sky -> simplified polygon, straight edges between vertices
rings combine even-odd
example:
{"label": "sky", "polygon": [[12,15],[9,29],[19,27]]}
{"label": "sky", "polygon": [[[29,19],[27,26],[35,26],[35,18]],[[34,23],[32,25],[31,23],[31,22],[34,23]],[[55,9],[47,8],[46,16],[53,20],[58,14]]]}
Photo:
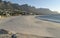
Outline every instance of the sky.
{"label": "sky", "polygon": [[37,8],[48,8],[53,11],[57,11],[60,12],[60,0],[6,0],[12,2],[13,3],[17,3],[21,5],[22,4],[27,4],[33,6],[35,6]]}

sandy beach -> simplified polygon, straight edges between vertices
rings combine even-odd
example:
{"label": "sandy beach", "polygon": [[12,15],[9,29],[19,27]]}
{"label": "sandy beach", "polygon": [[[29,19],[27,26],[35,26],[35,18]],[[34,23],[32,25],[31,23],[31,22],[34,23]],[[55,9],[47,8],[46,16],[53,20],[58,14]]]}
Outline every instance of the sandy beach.
{"label": "sandy beach", "polygon": [[[1,22],[0,22],[0,29],[6,29],[13,32],[13,33],[22,33],[22,34],[27,34],[27,35],[36,35],[34,36],[35,38],[42,38],[43,37],[44,38],[44,37],[60,38],[60,24],[59,23],[49,22],[49,21],[45,21],[35,18],[36,16],[13,16],[13,17],[9,17],[9,18],[3,19],[1,20]],[[34,38],[29,36],[29,38]],[[37,37],[36,36],[37,36]],[[39,37],[38,36],[39,36]],[[25,37],[24,38],[25,38]]]}

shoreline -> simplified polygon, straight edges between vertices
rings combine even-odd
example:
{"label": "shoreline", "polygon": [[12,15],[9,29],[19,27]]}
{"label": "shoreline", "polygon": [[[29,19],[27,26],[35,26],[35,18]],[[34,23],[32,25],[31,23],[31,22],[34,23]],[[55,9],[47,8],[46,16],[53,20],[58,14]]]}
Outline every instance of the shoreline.
{"label": "shoreline", "polygon": [[[7,19],[5,20],[9,20],[4,22],[6,23],[3,23],[0,27],[1,28],[6,29],[11,31],[21,33],[26,34],[30,35],[28,34],[36,35],[44,37],[56,37],[56,38],[60,37],[59,34],[60,36],[60,24],[59,23],[55,23],[51,22],[38,19],[35,18],[35,16],[13,16],[15,17],[10,17]],[[18,30],[17,31],[17,29],[18,29]],[[27,35],[27,37],[28,37],[28,36]]]}

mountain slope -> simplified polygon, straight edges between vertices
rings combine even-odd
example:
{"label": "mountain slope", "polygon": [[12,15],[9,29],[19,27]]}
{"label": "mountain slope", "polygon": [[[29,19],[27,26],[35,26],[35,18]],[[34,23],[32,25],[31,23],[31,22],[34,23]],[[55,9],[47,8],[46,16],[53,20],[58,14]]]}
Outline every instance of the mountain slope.
{"label": "mountain slope", "polygon": [[52,11],[47,8],[35,8],[34,6],[30,6],[27,4],[20,5],[18,4],[12,3],[8,1],[9,2],[5,1],[2,1],[0,0],[0,9],[3,10],[9,10],[13,12],[16,10],[26,11],[24,12],[26,13],[30,13],[42,15],[40,14],[57,14],[59,12],[56,12]]}

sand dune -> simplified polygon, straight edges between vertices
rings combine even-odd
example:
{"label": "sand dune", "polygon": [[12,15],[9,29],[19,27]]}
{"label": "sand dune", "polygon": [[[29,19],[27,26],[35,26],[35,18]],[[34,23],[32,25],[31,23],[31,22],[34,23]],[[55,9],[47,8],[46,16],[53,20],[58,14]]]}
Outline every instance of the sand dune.
{"label": "sand dune", "polygon": [[[54,38],[60,38],[60,26],[59,26],[60,25],[59,23],[53,23],[53,22],[43,21],[43,20],[40,20],[35,18],[36,16],[15,16],[15,17],[9,17],[9,18],[4,19],[4,21],[2,20],[3,22],[1,22],[1,24],[0,24],[0,28],[6,29],[13,32],[13,33],[17,33],[18,32],[18,33],[27,34],[27,35],[35,35],[34,37],[36,38],[36,36],[41,36],[41,37],[54,37]],[[32,38],[32,37],[29,37],[29,38]],[[4,22],[4,21],[6,21]]]}

